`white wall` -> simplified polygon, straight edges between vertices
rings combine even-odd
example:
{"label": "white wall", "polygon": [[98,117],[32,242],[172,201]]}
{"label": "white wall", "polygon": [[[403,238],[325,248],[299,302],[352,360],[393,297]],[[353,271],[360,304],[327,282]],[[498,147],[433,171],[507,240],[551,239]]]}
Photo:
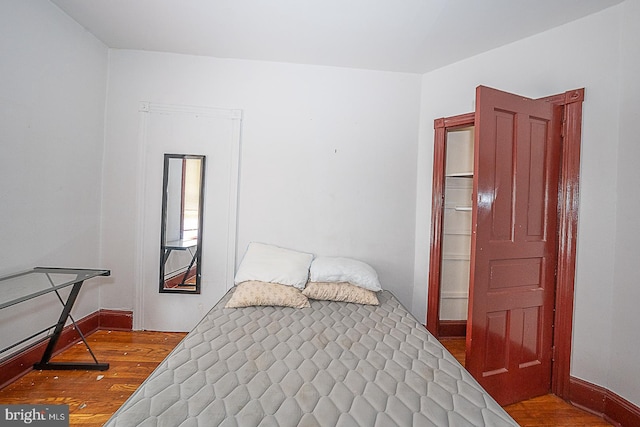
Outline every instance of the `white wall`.
{"label": "white wall", "polygon": [[[101,282],[102,294],[98,304],[98,286],[87,285],[76,309],[77,318],[101,308],[133,308],[133,281],[136,275],[137,231],[135,220],[139,167],[138,101],[244,109],[238,232],[238,256],[252,239],[321,254],[352,256],[368,261],[379,271],[383,285],[394,292],[420,320],[425,318],[429,252],[433,125],[433,118],[473,111],[474,87],[481,84],[536,97],[585,86],[580,216],[572,366],[571,374],[605,387],[640,405],[637,360],[640,349],[637,334],[639,292],[638,275],[639,147],[636,136],[640,31],[635,24],[640,17],[640,4],[633,0],[570,24],[421,76],[416,75],[127,51],[109,51],[104,46],[50,3],[9,0],[0,3],[0,176],[0,241],[0,275],[38,265],[91,266],[111,268],[114,276]],[[106,127],[104,113],[107,71],[109,78]]]}
{"label": "white wall", "polygon": [[640,145],[638,141],[638,126],[640,90],[640,28],[637,24],[640,17],[640,1],[627,1],[622,6],[621,39],[620,94],[619,112],[620,126],[618,144],[616,202],[616,232],[613,299],[609,388],[640,406],[640,374],[638,366],[638,356],[640,352],[640,342],[638,328],[640,324],[640,312],[637,305],[640,300],[640,221],[638,220],[640,211],[640,192],[638,188],[640,181]]}
{"label": "white wall", "polygon": [[[571,375],[608,388],[635,403],[640,403],[638,384],[628,384],[640,347],[633,325],[638,323],[638,315],[630,295],[638,295],[638,225],[632,210],[638,208],[637,197],[638,175],[636,163],[638,150],[636,133],[631,129],[638,116],[637,98],[638,46],[638,31],[633,24],[640,16],[636,2],[628,2],[597,14],[424,75],[423,79],[419,153],[416,223],[416,256],[413,312],[421,319],[425,318],[426,310],[431,204],[431,180],[433,156],[433,122],[435,118],[474,111],[475,87],[481,84],[535,98],[563,92],[570,89],[585,87],[580,188],[580,215],[578,232],[577,267]],[[618,361],[632,371],[619,371]],[[622,205],[631,212],[620,211]],[[619,116],[621,105],[626,111]],[[621,16],[625,18],[621,31]],[[628,352],[619,351],[624,346]]]}
{"label": "white wall", "polygon": [[105,160],[103,215],[104,264],[113,269],[112,284],[100,300],[103,308],[132,309],[134,281],[136,277],[136,240],[139,235],[135,222],[139,152],[138,105],[140,101],[243,110],[238,219],[238,263],[249,241],[258,241],[323,255],[349,256],[368,262],[378,271],[383,285],[410,307],[413,276],[416,165],[421,75],[224,59],[136,51],[110,50]]}
{"label": "white wall", "polygon": [[[100,267],[100,245],[101,175],[107,59],[107,48],[51,3],[39,1],[8,0],[0,2],[0,190],[0,276],[38,266]],[[98,293],[100,278],[86,283],[74,310],[75,317],[80,318],[99,309]],[[26,303],[14,307],[12,320],[21,325],[29,324],[24,312],[45,310],[46,314],[39,312],[41,318],[60,314],[59,302],[53,297],[37,307]],[[3,339],[10,335],[24,335],[22,327],[3,320],[1,335]]]}

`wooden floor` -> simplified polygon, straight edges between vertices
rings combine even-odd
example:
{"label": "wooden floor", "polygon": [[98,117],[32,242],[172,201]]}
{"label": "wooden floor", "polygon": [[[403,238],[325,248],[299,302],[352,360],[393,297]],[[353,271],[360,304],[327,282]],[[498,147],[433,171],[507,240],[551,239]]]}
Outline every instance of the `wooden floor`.
{"label": "wooden floor", "polygon": [[[186,335],[182,333],[134,332],[99,331],[90,335],[87,339],[98,361],[110,363],[110,368],[106,371],[33,371],[6,387],[0,390],[0,404],[69,404],[70,426],[101,427],[142,382],[180,341]],[[91,357],[83,343],[78,343],[58,356],[52,361],[92,361]]]}
{"label": "wooden floor", "polygon": [[[570,427],[585,426],[611,426],[611,424],[598,417],[577,408],[557,397],[553,395],[547,395],[511,405],[505,407],[505,410],[523,427],[528,426]],[[465,339],[441,339],[442,344],[446,347],[459,362],[464,365],[465,355]]]}
{"label": "wooden floor", "polygon": [[[102,426],[108,419],[186,334],[180,333],[98,331],[87,338],[99,362],[110,362],[110,369],[106,371],[33,371],[0,391],[0,404],[69,404],[70,425],[87,427]],[[578,409],[552,395],[548,395],[509,406],[505,408],[521,426],[571,427],[576,426],[611,426],[603,420]],[[77,344],[53,359],[57,361],[92,361],[83,344]],[[464,356],[464,340],[442,340],[456,357]]]}

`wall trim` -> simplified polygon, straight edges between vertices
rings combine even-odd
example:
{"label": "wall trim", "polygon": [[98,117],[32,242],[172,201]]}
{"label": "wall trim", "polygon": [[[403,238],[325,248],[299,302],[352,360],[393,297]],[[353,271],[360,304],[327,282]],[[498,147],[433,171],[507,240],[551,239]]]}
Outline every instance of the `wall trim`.
{"label": "wall trim", "polygon": [[438,326],[439,337],[444,338],[458,337],[463,338],[466,336],[467,320],[440,320]]}
{"label": "wall trim", "polygon": [[132,331],[133,327],[133,311],[100,309],[99,312],[99,325],[98,329],[103,330]]}
{"label": "wall trim", "polygon": [[[40,361],[49,340],[45,340],[38,343],[8,357],[0,362],[0,389],[8,385],[33,370],[33,365]],[[112,310],[99,310],[75,322],[85,337],[98,330],[110,330],[131,331],[133,322],[133,313],[130,311]],[[81,341],[80,335],[73,325],[69,324],[63,329],[59,341],[56,346],[53,353],[54,356],[75,344]]]}
{"label": "wall trim", "polygon": [[605,388],[574,377],[570,377],[569,394],[569,402],[573,405],[595,415],[599,416],[616,426],[625,427],[637,426],[640,425],[640,408],[613,392]]}
{"label": "wall trim", "polygon": [[[228,144],[227,158],[222,160],[230,168],[221,175],[228,180],[229,190],[223,203],[227,207],[226,236],[221,242],[226,239],[226,253],[220,257],[226,257],[224,265],[218,270],[229,290],[233,284],[236,265],[239,173],[242,117],[242,110],[190,105],[166,104],[144,101],[139,103],[138,114],[139,119],[138,132],[138,153],[139,157],[136,192],[135,220],[136,236],[133,308],[136,313],[145,313],[145,304],[164,304],[169,307],[164,298],[158,299],[157,290],[152,294],[145,290],[144,284],[153,282],[157,283],[157,265],[154,270],[148,261],[156,257],[156,249],[148,246],[156,237],[157,230],[150,230],[148,198],[155,197],[153,189],[157,183],[150,181],[156,167],[150,164],[148,159],[156,155],[167,152],[158,143],[151,140],[149,134],[153,129],[152,124],[154,119],[170,120],[175,117],[207,118],[213,120],[224,120],[224,128],[230,132],[220,144]],[[214,149],[209,145],[203,147],[201,142],[194,142],[185,146],[184,141],[173,148],[177,150],[188,150],[193,154],[194,150],[204,155],[212,155]],[[154,324],[148,324],[150,320],[141,315],[134,318],[134,329],[154,329]],[[205,185],[205,200],[211,189],[209,185]],[[207,162],[207,170],[215,166],[211,163]],[[153,210],[150,215],[157,215]]]}

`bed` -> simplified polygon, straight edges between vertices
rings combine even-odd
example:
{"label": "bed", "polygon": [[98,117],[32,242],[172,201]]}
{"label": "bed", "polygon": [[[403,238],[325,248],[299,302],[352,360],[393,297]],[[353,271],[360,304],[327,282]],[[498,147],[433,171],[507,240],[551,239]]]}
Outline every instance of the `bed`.
{"label": "bed", "polygon": [[107,426],[380,426],[517,426],[516,422],[496,403],[440,343],[408,312],[389,291],[376,291],[378,305],[310,299],[305,307],[275,306],[249,306],[238,308],[227,308],[238,288],[236,284],[208,313],[109,420]]}

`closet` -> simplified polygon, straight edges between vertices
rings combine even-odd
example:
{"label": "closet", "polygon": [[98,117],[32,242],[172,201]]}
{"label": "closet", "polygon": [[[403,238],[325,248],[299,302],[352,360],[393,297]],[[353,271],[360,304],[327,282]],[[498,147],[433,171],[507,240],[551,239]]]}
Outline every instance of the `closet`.
{"label": "closet", "polygon": [[468,306],[471,239],[473,172],[473,158],[474,126],[466,126],[446,131],[445,151],[444,211],[442,233],[442,249],[439,336],[464,336],[466,331],[466,323]]}
{"label": "closet", "polygon": [[576,237],[577,233],[582,105],[585,89],[574,90],[536,100],[479,85],[476,89],[476,112],[435,120],[431,235],[426,326],[436,336],[466,336],[466,368],[502,406],[551,392],[561,397],[566,396],[569,389]]}

